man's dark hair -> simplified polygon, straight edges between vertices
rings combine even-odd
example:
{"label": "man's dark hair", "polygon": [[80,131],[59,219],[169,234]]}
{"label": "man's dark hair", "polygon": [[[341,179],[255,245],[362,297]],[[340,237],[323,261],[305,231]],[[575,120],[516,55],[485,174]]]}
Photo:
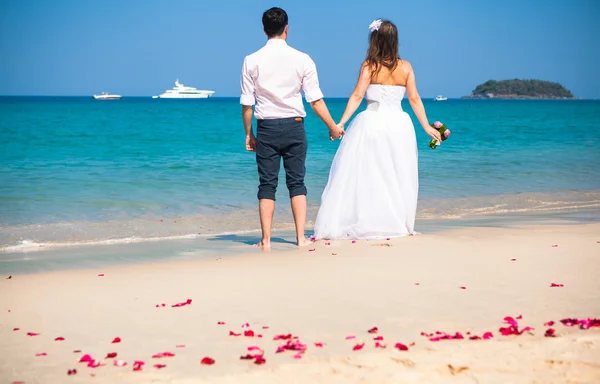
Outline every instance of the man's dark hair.
{"label": "man's dark hair", "polygon": [[283,33],[285,28],[288,24],[288,15],[282,8],[274,7],[264,12],[262,19],[264,31],[269,38],[271,38],[279,36]]}

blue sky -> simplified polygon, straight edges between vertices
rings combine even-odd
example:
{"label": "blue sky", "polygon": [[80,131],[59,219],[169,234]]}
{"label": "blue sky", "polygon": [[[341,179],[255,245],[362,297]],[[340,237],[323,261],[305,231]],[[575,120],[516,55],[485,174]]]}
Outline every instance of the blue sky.
{"label": "blue sky", "polygon": [[499,1],[467,0],[359,0],[285,0],[281,1],[245,0],[210,1],[206,0],[1,0],[0,5],[0,95],[89,95],[103,91],[129,95],[155,95],[172,86],[176,78],[188,85],[216,91],[218,96],[237,96],[239,92],[239,74],[244,56],[261,47],[265,40],[261,23],[262,12],[272,6],[284,7],[290,16],[289,44],[310,54],[317,64],[322,88],[327,97],[347,97],[352,90],[367,47],[368,24],[377,17],[387,18],[398,24],[401,56],[411,61],[416,72],[418,87],[422,96],[431,97],[441,93],[452,98],[469,94],[476,85],[490,79],[534,78],[560,82],[580,98],[600,98],[600,0],[507,0]]}

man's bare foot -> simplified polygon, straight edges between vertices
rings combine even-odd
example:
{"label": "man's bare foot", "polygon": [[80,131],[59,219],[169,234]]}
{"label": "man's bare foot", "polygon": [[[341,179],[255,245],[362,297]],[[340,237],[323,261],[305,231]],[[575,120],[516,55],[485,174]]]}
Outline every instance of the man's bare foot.
{"label": "man's bare foot", "polygon": [[269,251],[271,250],[271,246],[270,242],[268,242],[263,240],[256,244],[255,245],[255,246],[260,248],[264,251]]}
{"label": "man's bare foot", "polygon": [[305,238],[300,238],[302,239],[297,240],[297,243],[298,247],[302,247],[307,246],[311,243],[310,242],[309,240]]}

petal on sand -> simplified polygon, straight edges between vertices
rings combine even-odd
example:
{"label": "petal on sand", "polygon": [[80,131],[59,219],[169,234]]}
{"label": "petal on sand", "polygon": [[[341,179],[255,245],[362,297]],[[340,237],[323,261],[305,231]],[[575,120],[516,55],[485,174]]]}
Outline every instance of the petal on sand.
{"label": "petal on sand", "polygon": [[39,353],[35,354],[36,357],[47,356],[47,353],[45,352],[41,352],[43,353]]}
{"label": "petal on sand", "polygon": [[105,358],[114,358],[118,355],[117,354],[116,352],[111,352],[110,354],[109,352]]}
{"label": "petal on sand", "polygon": [[488,340],[493,338],[493,333],[491,332],[485,332],[482,337],[484,338],[482,339]]}
{"label": "petal on sand", "polygon": [[101,361],[97,360],[92,360],[94,361],[90,361],[87,366],[91,368],[95,368],[103,366],[107,365],[106,364],[102,364]]}
{"label": "petal on sand", "polygon": [[185,348],[185,345],[183,344],[178,344],[180,345],[176,345],[176,348]]}
{"label": "petal on sand", "polygon": [[74,375],[77,374],[77,370],[75,369],[69,369],[68,372],[69,377],[70,375]]}
{"label": "petal on sand", "polygon": [[66,339],[63,337],[58,337],[54,339],[56,340],[54,341],[63,341]]}
{"label": "petal on sand", "polygon": [[545,323],[544,322],[544,326],[552,326],[556,323],[553,321],[549,321]]}
{"label": "petal on sand", "polygon": [[363,349],[363,348],[365,344],[363,343],[361,344],[357,344],[353,347],[353,351],[357,351]]}
{"label": "petal on sand", "polygon": [[384,340],[383,336],[378,336],[373,339],[375,341],[382,341]]}
{"label": "petal on sand", "polygon": [[555,329],[551,328],[550,328],[548,329],[547,329],[544,335],[546,337],[557,337]]}
{"label": "petal on sand", "polygon": [[120,360],[114,360],[113,364],[116,366],[121,367],[126,366],[127,364],[127,362]]}
{"label": "petal on sand", "polygon": [[241,327],[244,328],[249,328],[250,326],[250,324],[248,323],[243,324]]}
{"label": "petal on sand", "polygon": [[564,284],[556,283],[551,283],[550,287],[564,287]]}
{"label": "petal on sand", "polygon": [[376,334],[378,332],[378,328],[376,327],[374,327],[370,329],[369,328],[368,333]]}
{"label": "petal on sand", "polygon": [[401,343],[397,343],[394,345],[394,349],[395,348],[401,351],[408,351],[409,348],[405,345]]}
{"label": "petal on sand", "polygon": [[346,336],[345,339],[347,340],[351,340],[356,338],[356,336],[352,335],[348,335],[350,336]]}
{"label": "petal on sand", "polygon": [[154,364],[153,366],[158,369],[161,369],[166,367],[166,364]]}
{"label": "petal on sand", "polygon": [[191,305],[192,301],[191,299],[188,299],[184,302],[177,303],[173,305],[170,306],[173,307],[182,307],[187,305]]}
{"label": "petal on sand", "polygon": [[211,365],[215,363],[215,360],[209,357],[205,357],[201,360],[201,364],[204,365]]}
{"label": "petal on sand", "polygon": [[94,360],[88,353],[80,358],[79,363],[85,362],[86,363],[93,362]]}
{"label": "petal on sand", "polygon": [[292,335],[290,334],[280,334],[282,335],[278,335],[274,336],[274,340],[288,340],[292,338]]}
{"label": "petal on sand", "polygon": [[120,337],[116,337],[116,339],[115,337],[111,343],[119,343],[121,342],[121,338]]}
{"label": "petal on sand", "polygon": [[229,334],[231,336],[241,336],[241,333],[236,333],[232,331],[230,331]]}
{"label": "petal on sand", "polygon": [[302,354],[297,354],[293,356],[295,357],[293,358],[297,359],[301,359],[302,358]]}
{"label": "petal on sand", "polygon": [[103,273],[101,273],[96,276],[101,277],[105,276],[105,274]]}
{"label": "petal on sand", "polygon": [[261,357],[256,358],[254,364],[261,365],[266,363],[266,359],[264,357],[260,356]]}
{"label": "petal on sand", "polygon": [[375,348],[379,348],[384,349],[386,348],[386,344],[381,344],[383,343],[376,342],[375,344]]}
{"label": "petal on sand", "polygon": [[36,336],[40,335],[39,333],[29,332],[28,331],[27,336]]}
{"label": "petal on sand", "polygon": [[319,348],[323,348],[325,345],[325,344],[321,342],[316,342],[318,343],[314,343],[315,347]]}
{"label": "petal on sand", "polygon": [[21,329],[19,328],[13,328],[13,331],[18,331]]}
{"label": "petal on sand", "polygon": [[246,330],[245,332],[244,330],[244,336],[247,337],[253,337],[255,336],[254,331],[250,330]]}
{"label": "petal on sand", "polygon": [[133,371],[141,371],[143,367],[144,364],[145,366],[145,362],[143,361],[134,361],[133,366]]}
{"label": "petal on sand", "polygon": [[218,321],[218,323],[216,324],[221,325],[225,325],[226,323],[222,321]]}

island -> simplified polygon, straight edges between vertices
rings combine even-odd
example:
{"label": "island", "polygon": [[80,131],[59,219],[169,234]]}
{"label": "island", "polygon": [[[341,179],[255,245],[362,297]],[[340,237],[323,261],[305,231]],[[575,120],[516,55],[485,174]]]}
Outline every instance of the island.
{"label": "island", "polygon": [[489,80],[484,83],[477,86],[471,95],[463,96],[463,99],[556,99],[574,99],[573,94],[562,85],[554,82],[538,80],[525,80],[516,79],[512,80]]}

